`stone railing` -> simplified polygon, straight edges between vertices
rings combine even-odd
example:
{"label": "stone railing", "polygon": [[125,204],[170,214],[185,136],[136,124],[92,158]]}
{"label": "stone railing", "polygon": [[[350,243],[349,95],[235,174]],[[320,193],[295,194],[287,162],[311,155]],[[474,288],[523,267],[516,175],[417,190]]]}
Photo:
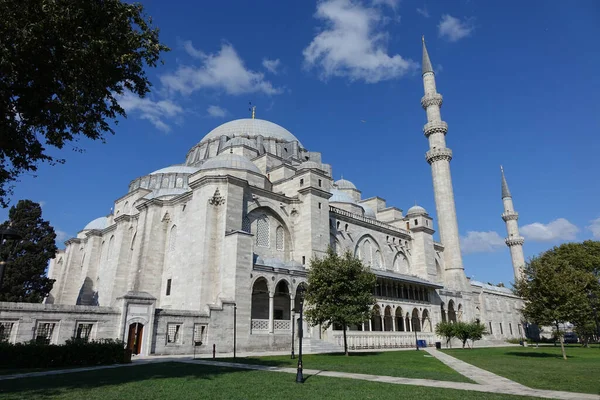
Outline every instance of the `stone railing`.
{"label": "stone railing", "polygon": [[345,210],[332,206],[330,206],[330,212],[364,222],[395,232],[401,235],[403,239],[410,239],[410,235],[409,231],[405,230],[383,222],[377,220],[372,218],[365,217],[361,215],[355,214]]}
{"label": "stone railing", "polygon": [[[389,331],[383,332],[347,331],[347,340],[349,349],[374,349],[397,348],[408,348],[415,347],[415,332],[393,332]],[[431,332],[417,332],[416,336],[418,340],[426,340],[428,347],[435,346],[435,334]],[[332,335],[333,342],[340,346],[344,346],[343,331],[334,331]]]}
{"label": "stone railing", "polygon": [[274,330],[290,330],[291,328],[290,320],[274,320]]}
{"label": "stone railing", "polygon": [[269,320],[267,319],[252,319],[251,324],[251,330],[254,331],[267,331],[268,333],[269,327]]}

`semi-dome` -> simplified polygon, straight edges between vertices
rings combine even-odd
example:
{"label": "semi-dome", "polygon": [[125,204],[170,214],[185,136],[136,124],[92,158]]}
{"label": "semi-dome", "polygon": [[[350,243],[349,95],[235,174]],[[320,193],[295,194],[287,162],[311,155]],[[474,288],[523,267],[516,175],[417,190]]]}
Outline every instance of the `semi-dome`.
{"label": "semi-dome", "polygon": [[334,182],[334,185],[339,189],[357,189],[355,185],[352,182],[342,178]]}
{"label": "semi-dome", "polygon": [[406,216],[413,215],[418,215],[427,214],[427,212],[423,207],[416,205],[408,209]]}
{"label": "semi-dome", "polygon": [[231,153],[222,153],[215,157],[209,159],[200,166],[200,170],[217,169],[223,168],[230,169],[234,169],[250,171],[255,173],[262,174],[258,167],[247,158],[243,156]]}
{"label": "semi-dome", "polygon": [[108,218],[104,216],[105,217],[100,217],[95,219],[91,221],[85,226],[83,230],[102,230],[108,227]]}
{"label": "semi-dome", "polygon": [[177,173],[190,174],[194,173],[198,171],[198,168],[184,165],[177,164],[179,165],[174,165],[157,170],[149,174],[151,175],[160,174]]}
{"label": "semi-dome", "polygon": [[248,119],[239,119],[227,122],[217,127],[207,134],[201,141],[202,142],[213,139],[217,139],[222,136],[226,136],[232,138],[236,136],[246,136],[253,137],[262,136],[265,138],[270,138],[285,142],[298,141],[300,143],[294,135],[286,129],[272,122],[264,120],[246,118]]}
{"label": "semi-dome", "polygon": [[334,188],[331,188],[330,193],[332,193],[332,195],[329,200],[330,203],[334,202],[356,204],[356,203],[352,197],[346,193]]}

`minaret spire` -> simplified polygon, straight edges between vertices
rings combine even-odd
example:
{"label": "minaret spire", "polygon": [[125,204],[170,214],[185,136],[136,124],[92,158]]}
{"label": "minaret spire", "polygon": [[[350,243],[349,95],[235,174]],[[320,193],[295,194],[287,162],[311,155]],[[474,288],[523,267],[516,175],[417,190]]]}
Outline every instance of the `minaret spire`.
{"label": "minaret spire", "polygon": [[502,188],[502,198],[504,209],[502,216],[502,218],[505,222],[508,236],[505,241],[510,250],[514,273],[515,281],[521,278],[523,273],[523,268],[525,264],[523,249],[524,239],[519,233],[518,222],[519,215],[514,209],[513,201],[508,186],[502,166],[501,165]]}
{"label": "minaret spire", "polygon": [[425,94],[421,100],[421,104],[427,114],[427,122],[423,129],[425,136],[429,142],[429,150],[426,154],[426,160],[431,165],[440,239],[445,248],[443,253],[445,270],[444,277],[445,283],[450,289],[468,291],[469,285],[464,271],[460,247],[458,226],[450,168],[450,162],[452,158],[452,151],[446,147],[445,137],[449,126],[441,118],[440,109],[443,99],[436,89],[435,77],[423,36],[422,40],[423,56],[422,70],[424,90]]}
{"label": "minaret spire", "polygon": [[434,72],[431,63],[427,50],[425,42],[424,35],[422,37],[422,46],[423,50],[422,59],[422,73],[423,75],[428,72]]}

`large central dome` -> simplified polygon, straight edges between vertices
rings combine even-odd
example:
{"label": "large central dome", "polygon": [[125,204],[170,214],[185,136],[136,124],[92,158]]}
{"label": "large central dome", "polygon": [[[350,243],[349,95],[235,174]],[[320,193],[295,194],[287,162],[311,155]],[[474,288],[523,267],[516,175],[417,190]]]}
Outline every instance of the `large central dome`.
{"label": "large central dome", "polygon": [[298,141],[300,146],[301,145],[297,138],[290,132],[286,129],[276,124],[269,121],[258,119],[238,119],[223,124],[217,127],[207,134],[201,141],[201,143],[212,139],[218,139],[223,135],[231,138],[239,136],[246,136],[254,138],[261,135],[265,138],[272,138],[281,141],[287,142],[294,141]]}

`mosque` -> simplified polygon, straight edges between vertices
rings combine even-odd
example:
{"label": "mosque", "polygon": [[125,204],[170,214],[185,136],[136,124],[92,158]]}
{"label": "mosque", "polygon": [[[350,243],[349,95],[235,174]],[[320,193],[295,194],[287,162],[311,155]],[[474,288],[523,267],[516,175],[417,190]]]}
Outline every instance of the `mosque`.
{"label": "mosque", "polygon": [[[414,347],[415,335],[432,346],[437,339],[433,330],[438,321],[480,321],[488,327],[487,341],[523,337],[520,313],[521,300],[508,289],[467,279],[462,262],[450,169],[452,152],[446,145],[447,124],[441,118],[442,96],[437,92],[434,72],[423,40],[422,74],[425,94],[420,102],[428,118],[423,130],[430,147],[425,159],[431,165],[438,221],[434,221],[424,208],[414,205],[405,213],[380,197],[362,198],[360,190],[348,179],[333,180],[332,166],[326,163],[319,152],[307,150],[294,134],[274,122],[253,118],[233,120],[215,128],[189,150],[183,163],[165,167],[131,181],[127,193],[115,201],[112,214],[91,221],[57,253],[49,268],[49,277],[57,281],[44,304],[0,303],[0,320],[8,341],[19,342],[35,339],[58,344],[73,336],[92,339],[120,338],[137,354],[183,354],[211,352],[214,343],[218,352],[240,351],[289,350],[298,334],[299,287],[305,283],[311,258],[324,256],[329,245],[337,252],[352,251],[377,275],[376,302],[371,319],[350,329],[347,340],[351,349]],[[503,220],[506,224],[515,277],[519,275],[524,262],[522,244],[510,192],[502,171]],[[306,349],[316,351],[341,349],[342,333],[339,327],[303,327]],[[441,242],[433,240],[436,224]]]}

